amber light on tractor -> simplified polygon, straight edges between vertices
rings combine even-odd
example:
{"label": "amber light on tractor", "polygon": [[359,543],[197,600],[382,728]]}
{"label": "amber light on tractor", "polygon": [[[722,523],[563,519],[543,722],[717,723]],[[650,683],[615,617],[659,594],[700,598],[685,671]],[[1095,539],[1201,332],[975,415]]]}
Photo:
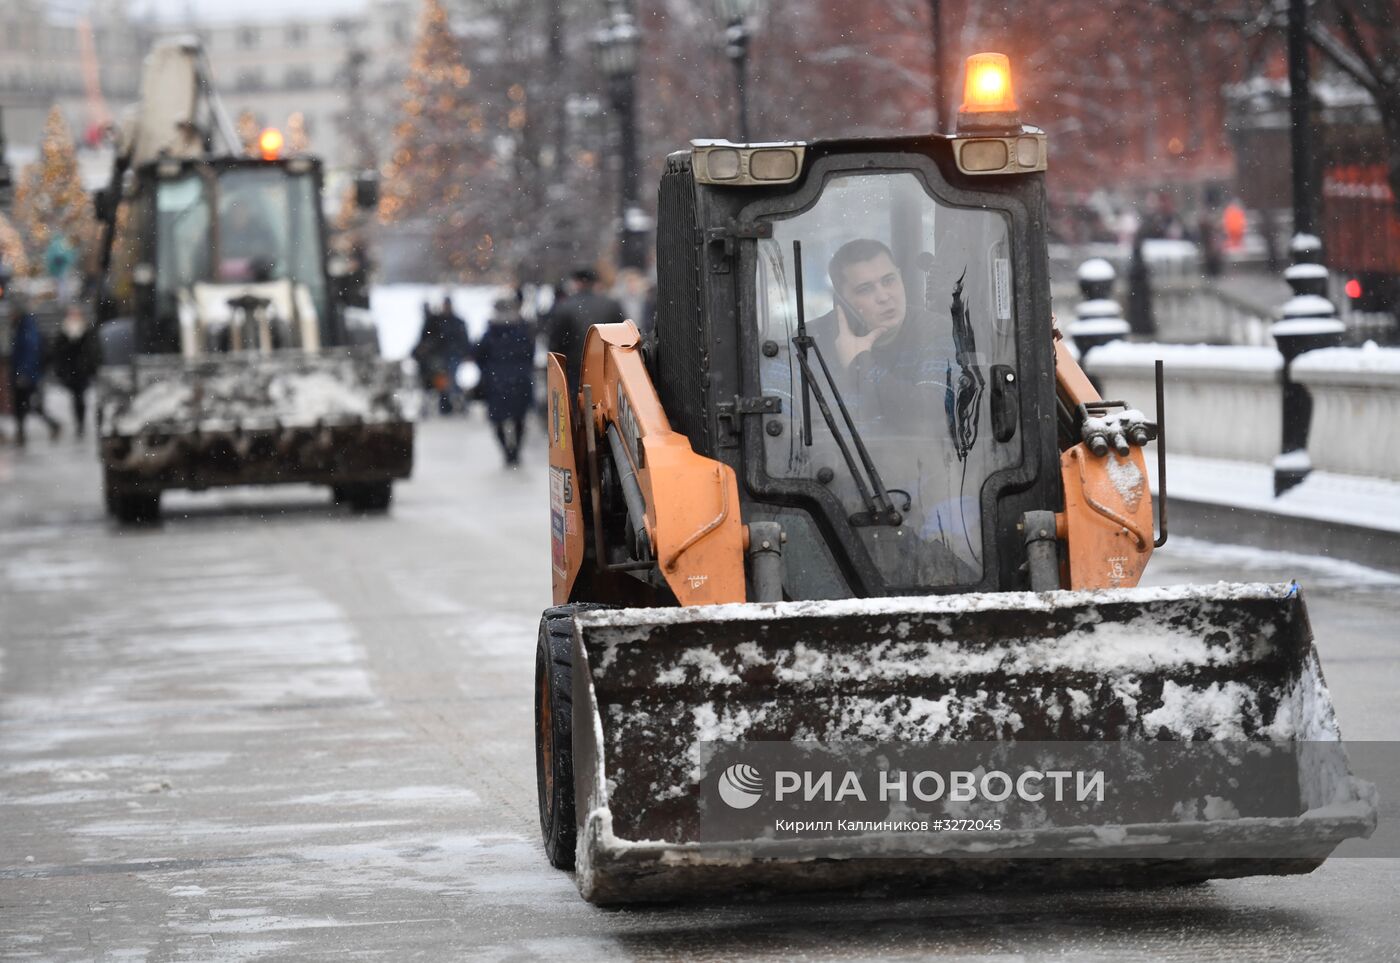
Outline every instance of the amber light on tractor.
{"label": "amber light on tractor", "polygon": [[1009,60],[1006,55],[993,52],[983,52],[968,56],[966,63],[963,102],[959,110],[958,129],[977,128],[1013,128],[1019,126],[1018,108],[1015,98]]}
{"label": "amber light on tractor", "polygon": [[284,143],[284,137],[277,128],[266,128],[260,134],[258,144],[260,153],[263,160],[272,161],[278,159]]}
{"label": "amber light on tractor", "polygon": [[959,169],[964,173],[985,175],[1029,173],[1046,169],[1045,134],[1036,128],[1021,125],[1008,58],[1001,53],[983,52],[968,57],[966,63],[963,102],[959,110],[954,152]]}

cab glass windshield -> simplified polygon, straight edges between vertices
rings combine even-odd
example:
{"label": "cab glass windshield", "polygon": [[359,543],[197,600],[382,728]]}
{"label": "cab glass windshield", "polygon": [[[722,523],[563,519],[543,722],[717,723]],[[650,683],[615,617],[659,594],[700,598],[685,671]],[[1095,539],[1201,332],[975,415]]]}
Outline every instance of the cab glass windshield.
{"label": "cab glass windshield", "polygon": [[[759,240],[756,279],[762,391],[782,398],[781,432],[769,426],[764,435],[767,474],[776,479],[815,481],[831,494],[827,509],[850,524],[889,589],[964,585],[978,582],[984,573],[980,492],[990,474],[1020,461],[1014,416],[997,384],[1015,379],[1015,317],[1007,216],[995,211],[955,207],[934,199],[913,172],[831,176],[815,204],[797,215],[772,218],[772,237]],[[798,298],[805,310],[805,340],[799,327]],[[798,250],[803,264],[801,291],[796,273]]]}
{"label": "cab glass windshield", "polygon": [[293,174],[278,165],[194,171],[159,183],[157,194],[158,282],[162,291],[173,294],[197,281],[229,284],[287,280],[304,287],[319,315],[324,318],[328,307],[322,270],[315,181],[310,173]]}

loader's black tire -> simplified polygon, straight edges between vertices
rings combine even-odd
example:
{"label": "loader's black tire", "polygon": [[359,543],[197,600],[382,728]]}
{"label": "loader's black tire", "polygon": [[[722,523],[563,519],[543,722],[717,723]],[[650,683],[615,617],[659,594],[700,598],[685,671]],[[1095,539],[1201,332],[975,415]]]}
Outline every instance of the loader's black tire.
{"label": "loader's black tire", "polygon": [[577,832],[573,762],[572,645],[574,614],[584,610],[606,607],[595,603],[575,603],[546,609],[540,621],[535,668],[535,740],[538,798],[543,844],[549,861],[556,869],[574,869]]}
{"label": "loader's black tire", "polygon": [[388,510],[392,499],[392,481],[358,483],[344,486],[345,497],[353,511],[359,513],[382,513]]}
{"label": "loader's black tire", "polygon": [[551,865],[559,869],[572,870],[575,862],[576,822],[572,758],[572,607],[560,607],[546,611],[540,622],[535,667],[535,735],[537,783],[541,829],[545,851]]}
{"label": "loader's black tire", "polygon": [[337,505],[344,504],[348,498],[348,490],[346,486],[342,485],[332,485],[330,487],[333,503]]}
{"label": "loader's black tire", "polygon": [[123,525],[152,524],[160,519],[160,493],[121,493],[109,492],[107,496],[107,507],[111,514]]}

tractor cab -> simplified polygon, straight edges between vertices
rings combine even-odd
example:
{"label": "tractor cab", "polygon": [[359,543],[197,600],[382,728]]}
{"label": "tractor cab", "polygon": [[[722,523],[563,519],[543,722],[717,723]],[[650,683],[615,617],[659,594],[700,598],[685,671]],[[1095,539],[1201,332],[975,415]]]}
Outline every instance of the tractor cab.
{"label": "tractor cab", "polygon": [[1018,528],[1026,510],[1057,508],[1061,500],[1055,431],[1055,381],[1043,218],[1046,135],[999,112],[988,123],[966,118],[957,135],[753,145],[701,141],[670,157],[659,195],[658,318],[651,358],[654,380],[673,425],[702,453],[735,468],[746,519],[778,522],[786,536],[784,597],[799,599],[945,593],[1027,587]]}
{"label": "tractor cab", "polygon": [[178,354],[191,358],[247,351],[265,353],[287,348],[311,352],[345,343],[344,327],[329,293],[320,197],[321,175],[319,160],[301,157],[286,160],[249,158],[163,159],[137,167],[125,217],[118,222],[110,295],[134,322],[136,351],[141,354]]}

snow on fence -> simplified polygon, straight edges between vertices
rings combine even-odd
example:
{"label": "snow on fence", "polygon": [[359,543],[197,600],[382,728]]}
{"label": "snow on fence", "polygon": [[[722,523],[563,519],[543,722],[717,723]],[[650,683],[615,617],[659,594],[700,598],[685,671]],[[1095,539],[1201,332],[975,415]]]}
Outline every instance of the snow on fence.
{"label": "snow on fence", "polygon": [[[1281,355],[1273,348],[1116,342],[1090,350],[1083,363],[1107,399],[1124,401],[1154,416],[1154,360],[1163,359],[1169,453],[1270,464],[1280,452],[1282,411]],[[1383,348],[1368,344],[1359,348],[1332,348],[1305,353],[1293,364],[1293,379],[1307,387],[1314,401],[1307,449],[1314,469],[1400,481],[1400,348]]]}
{"label": "snow on fence", "polygon": [[1313,466],[1320,470],[1380,477],[1400,482],[1400,348],[1381,348],[1372,343],[1359,348],[1330,348],[1307,353],[1295,360],[1292,370],[1294,380],[1306,386],[1314,400],[1308,450]]}
{"label": "snow on fence", "polygon": [[1270,463],[1281,449],[1282,397],[1280,383],[1282,360],[1276,349],[1261,347],[1161,344],[1116,342],[1093,349],[1085,357],[1086,370],[1098,382],[1103,398],[1124,401],[1155,418],[1153,409],[1155,393],[1154,361],[1163,360],[1168,452],[1223,459]]}

